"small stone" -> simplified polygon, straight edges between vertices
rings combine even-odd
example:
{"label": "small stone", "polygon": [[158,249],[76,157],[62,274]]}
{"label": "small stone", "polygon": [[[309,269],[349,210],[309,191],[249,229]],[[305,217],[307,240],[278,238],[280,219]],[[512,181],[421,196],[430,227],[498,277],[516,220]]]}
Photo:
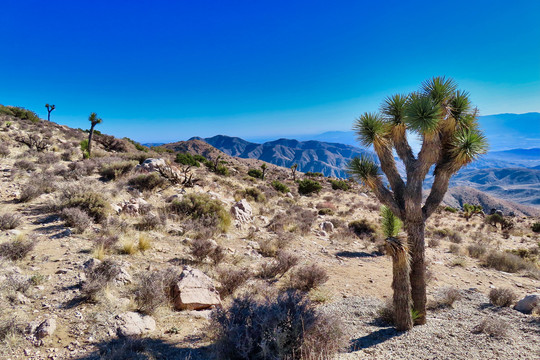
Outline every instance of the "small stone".
{"label": "small stone", "polygon": [[55,332],[57,324],[56,325],[56,320],[52,318],[51,318],[42,322],[38,327],[35,332],[35,335],[37,339],[41,339],[47,336],[50,336]]}

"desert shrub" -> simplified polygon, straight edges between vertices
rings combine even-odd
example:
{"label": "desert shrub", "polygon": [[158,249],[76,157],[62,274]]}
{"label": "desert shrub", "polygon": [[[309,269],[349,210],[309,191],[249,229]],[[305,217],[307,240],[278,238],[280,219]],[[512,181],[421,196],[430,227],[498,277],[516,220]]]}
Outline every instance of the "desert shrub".
{"label": "desert shrub", "polygon": [[252,275],[250,270],[246,268],[241,269],[222,269],[218,270],[218,280],[221,284],[218,288],[219,293],[222,299],[231,295],[248,280],[250,279]]}
{"label": "desert shrub", "polygon": [[85,160],[75,162],[71,162],[68,166],[69,171],[61,175],[68,180],[69,178],[74,179],[79,179],[85,176],[89,176],[93,174],[98,166],[96,161],[93,159],[83,159]]}
{"label": "desert shrub", "polygon": [[230,174],[229,170],[225,165],[221,164],[220,165],[219,164],[215,170],[215,173],[222,176],[229,176]]}
{"label": "desert shrub", "polygon": [[8,146],[4,143],[0,143],[0,157],[5,157],[9,156],[10,152],[10,150]]}
{"label": "desert shrub", "polygon": [[66,208],[62,209],[60,216],[64,220],[66,225],[74,230],[75,233],[83,233],[93,222],[91,217],[85,212],[78,208],[74,207],[75,208]]}
{"label": "desert shrub", "polygon": [[215,249],[216,245],[214,241],[202,238],[196,238],[191,242],[190,247],[190,253],[197,262],[201,262],[205,260],[207,256],[209,256],[212,252]]}
{"label": "desert shrub", "polygon": [[254,178],[258,178],[261,179],[263,174],[261,170],[257,169],[249,169],[248,171],[248,175]]}
{"label": "desert shrub", "polygon": [[445,208],[444,206],[444,211],[452,213],[455,213],[459,210],[450,206],[446,206]]}
{"label": "desert shrub", "polygon": [[496,269],[496,270],[514,273],[531,267],[532,264],[528,263],[527,261],[516,255],[510,253],[493,251],[487,257],[484,264],[488,267]]}
{"label": "desert shrub", "polygon": [[32,200],[40,196],[40,195],[54,192],[56,189],[55,178],[47,174],[42,173],[37,176],[31,177],[22,187],[21,192],[19,197],[19,201],[23,202],[27,202]]}
{"label": "desert shrub", "polygon": [[293,267],[298,264],[299,260],[297,256],[282,250],[277,252],[275,259],[270,260],[262,263],[261,268],[259,272],[259,277],[265,279],[269,279],[273,278],[277,276],[282,276]]}
{"label": "desert shrub", "polygon": [[432,248],[436,248],[440,246],[440,241],[439,239],[431,238],[433,239],[429,239],[428,244],[428,246]]}
{"label": "desert shrub", "polygon": [[13,167],[21,170],[28,171],[32,171],[36,170],[36,165],[34,162],[24,159],[16,161],[13,165]]}
{"label": "desert shrub", "polygon": [[319,215],[333,215],[334,213],[334,211],[332,209],[328,208],[321,208],[318,212]]}
{"label": "desert shrub", "polygon": [[65,198],[61,205],[61,209],[68,208],[78,208],[85,212],[97,222],[99,223],[105,221],[110,210],[110,205],[102,195],[98,193],[89,191],[76,192],[70,193],[64,193]]}
{"label": "desert shrub", "polygon": [[292,273],[290,281],[291,281],[291,287],[298,290],[307,292],[325,283],[329,278],[325,269],[320,266],[316,264],[313,264],[299,267],[296,271]]}
{"label": "desert shrub", "polygon": [[492,337],[501,338],[505,336],[507,332],[508,326],[507,322],[500,319],[492,318],[485,318],[477,325],[473,328],[472,332],[476,334],[483,333],[488,335]]}
{"label": "desert shrub", "polygon": [[190,153],[179,153],[176,155],[175,162],[177,163],[188,166],[200,167],[199,158],[198,156],[197,158]]}
{"label": "desert shrub", "polygon": [[86,279],[81,288],[81,295],[88,300],[97,300],[97,295],[111,282],[120,274],[121,270],[120,266],[115,262],[109,259],[108,259],[96,265],[86,272]]}
{"label": "desert shrub", "polygon": [[450,244],[449,248],[449,252],[456,255],[460,253],[461,249],[461,247],[459,245],[455,244]]}
{"label": "desert shrub", "polygon": [[459,244],[463,242],[461,235],[455,232],[452,232],[448,237],[451,242],[457,244]]}
{"label": "desert shrub", "polygon": [[139,311],[146,314],[153,314],[160,306],[167,305],[172,299],[172,290],[174,283],[180,279],[180,272],[173,268],[169,268],[160,271],[146,272],[142,273],[137,276],[136,284],[134,290],[134,296],[135,302]]}
{"label": "desert shrub", "polygon": [[101,134],[97,135],[94,138],[96,143],[101,144],[106,151],[124,152],[128,151],[128,149],[125,142],[110,135]]}
{"label": "desert shrub", "polygon": [[495,288],[490,290],[489,297],[490,301],[493,305],[503,307],[510,307],[514,303],[517,298],[516,294],[514,293],[512,289],[508,288]]}
{"label": "desert shrub", "polygon": [[504,217],[497,213],[496,213],[486,216],[485,221],[486,223],[491,225],[495,227],[497,227],[497,225],[500,225],[501,230],[509,230],[513,228],[514,227],[514,223],[509,219],[504,218]]}
{"label": "desert shrub", "polygon": [[56,154],[51,152],[46,152],[48,153],[42,153],[38,155],[37,162],[38,164],[47,165],[51,166],[50,165],[58,163],[60,161],[60,157]]}
{"label": "desert shrub", "polygon": [[343,180],[330,180],[331,185],[333,190],[337,190],[348,191],[350,187],[349,186],[348,182]]}
{"label": "desert shrub", "polygon": [[224,247],[219,245],[218,244],[208,256],[210,258],[214,265],[218,265],[225,259],[226,255],[226,251]]}
{"label": "desert shrub", "polygon": [[256,188],[246,188],[246,189],[238,191],[237,190],[236,196],[239,200],[241,198],[245,198],[249,201],[253,201],[257,202],[262,203],[266,202],[266,197],[261,190],[260,190]]}
{"label": "desert shrub", "polygon": [[107,164],[103,164],[98,173],[106,180],[115,180],[120,177],[128,173],[137,165],[137,161],[118,161]]}
{"label": "desert shrub", "polygon": [[22,221],[22,219],[20,215],[11,213],[7,213],[0,215],[0,230],[7,230],[14,229],[21,225]]}
{"label": "desert shrub", "polygon": [[468,254],[472,257],[475,258],[480,258],[487,252],[487,248],[483,245],[479,244],[472,244],[467,247]]}
{"label": "desert shrub", "polygon": [[151,213],[146,213],[140,220],[136,225],[137,230],[142,231],[147,231],[156,229],[161,227],[165,225],[166,221],[166,217],[165,216],[161,216]]}
{"label": "desert shrub", "polygon": [[348,224],[349,229],[353,231],[356,235],[360,237],[373,235],[376,231],[376,229],[375,225],[364,219],[360,220],[357,220],[353,221]]}
{"label": "desert shrub", "polygon": [[224,232],[231,225],[231,218],[229,212],[224,207],[221,201],[212,198],[207,194],[189,194],[184,196],[182,200],[174,200],[169,206],[170,210],[179,215],[196,219],[210,218],[217,219],[219,229]]}
{"label": "desert shrub", "polygon": [[9,115],[12,115],[20,119],[25,120],[30,120],[31,122],[36,123],[40,121],[40,119],[38,115],[34,112],[30,110],[26,109],[22,107],[8,106],[4,107],[6,108],[12,113]]}
{"label": "desert shrub", "polygon": [[305,173],[305,176],[312,177],[322,177],[325,175],[320,172],[309,172],[309,171]]}
{"label": "desert shrub", "polygon": [[120,238],[116,235],[103,234],[93,239],[94,245],[97,248],[101,248],[106,251],[110,250],[111,249],[118,243],[119,239]]}
{"label": "desert shrub", "polygon": [[309,195],[313,193],[318,193],[322,189],[322,185],[318,182],[314,180],[308,179],[304,179],[298,183],[298,190],[299,194],[304,195]]}
{"label": "desert shrub", "polygon": [[273,180],[271,184],[273,188],[277,191],[282,193],[286,193],[290,192],[290,190],[288,186],[284,184],[277,180]]}
{"label": "desert shrub", "polygon": [[154,172],[149,174],[142,174],[129,179],[128,184],[129,185],[141,191],[151,191],[157,188],[163,187],[167,183],[165,179],[163,179],[158,173]]}
{"label": "desert shrub", "polygon": [[431,304],[430,308],[434,309],[447,308],[451,308],[455,302],[462,299],[462,296],[458,289],[453,287],[449,287],[442,290],[440,294],[436,300],[433,304]]}
{"label": "desert shrub", "polygon": [[290,291],[279,294],[277,297],[258,300],[248,295],[234,299],[229,308],[225,309],[219,309],[213,314],[209,328],[216,343],[214,350],[218,358],[223,359],[283,359],[298,360],[302,358],[331,358],[345,344],[341,325],[335,317],[316,312],[308,299],[297,292]]}
{"label": "desert shrub", "polygon": [[4,242],[5,243],[0,244],[0,257],[14,261],[23,260],[28,254],[31,251],[35,248],[35,241],[31,240],[26,240],[23,238],[17,238],[16,240]]}
{"label": "desert shrub", "polygon": [[532,224],[531,229],[532,231],[536,233],[540,233],[540,222],[534,222],[536,223]]}

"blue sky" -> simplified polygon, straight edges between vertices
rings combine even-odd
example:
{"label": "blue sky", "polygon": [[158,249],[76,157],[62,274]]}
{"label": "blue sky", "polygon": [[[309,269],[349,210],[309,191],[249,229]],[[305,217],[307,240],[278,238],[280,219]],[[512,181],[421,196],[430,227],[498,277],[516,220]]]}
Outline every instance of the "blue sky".
{"label": "blue sky", "polygon": [[320,133],[333,130],[349,130],[355,117],[366,111],[375,111],[385,95],[415,90],[421,81],[436,75],[452,76],[469,92],[482,114],[540,112],[540,1],[326,1],[60,1],[3,0],[0,38],[3,49],[0,59],[0,104],[25,106],[46,117],[45,102],[57,104],[52,120],[71,126],[88,128],[88,113],[95,111],[105,121],[98,127],[102,131],[146,142],[176,141],[195,136],[222,134],[253,138]]}

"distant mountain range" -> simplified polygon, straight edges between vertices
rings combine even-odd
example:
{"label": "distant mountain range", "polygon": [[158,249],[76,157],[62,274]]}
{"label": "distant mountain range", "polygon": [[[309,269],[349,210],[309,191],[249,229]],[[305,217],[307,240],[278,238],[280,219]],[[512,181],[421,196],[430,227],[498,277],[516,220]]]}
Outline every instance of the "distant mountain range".
{"label": "distant mountain range", "polygon": [[281,139],[260,144],[250,142],[237,137],[232,137],[221,135],[208,138],[200,138],[196,137],[189,140],[202,140],[225,153],[235,157],[256,159],[260,160],[284,167],[289,167],[298,163],[298,170],[302,172],[320,172],[327,176],[347,178],[346,165],[352,158],[363,155],[373,156],[371,152],[359,148],[344,144],[315,141],[302,141],[286,139]]}

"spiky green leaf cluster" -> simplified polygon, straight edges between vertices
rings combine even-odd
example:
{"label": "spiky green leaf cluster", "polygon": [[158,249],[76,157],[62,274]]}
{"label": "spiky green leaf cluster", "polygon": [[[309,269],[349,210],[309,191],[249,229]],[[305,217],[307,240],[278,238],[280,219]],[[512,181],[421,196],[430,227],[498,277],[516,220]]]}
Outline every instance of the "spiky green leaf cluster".
{"label": "spiky green leaf cluster", "polygon": [[366,156],[362,155],[360,158],[356,157],[349,162],[347,166],[347,171],[355,180],[363,182],[369,185],[371,183],[378,177],[380,176],[379,168],[372,159]]}
{"label": "spiky green leaf cluster", "polygon": [[394,125],[398,125],[403,124],[405,115],[405,109],[408,99],[408,95],[400,94],[395,94],[386,98],[381,106],[381,111],[385,116],[388,122]]}
{"label": "spiky green leaf cluster", "polygon": [[483,134],[477,129],[465,129],[458,130],[455,135],[451,152],[454,164],[459,167],[466,165],[475,160],[482,154],[486,154],[488,146],[487,140]]}
{"label": "spiky green leaf cluster", "polygon": [[421,94],[412,94],[410,97],[405,110],[405,121],[410,129],[421,134],[432,134],[437,128],[442,116],[441,107],[429,96]]}
{"label": "spiky green leaf cluster", "polygon": [[400,219],[387,207],[383,205],[381,208],[382,226],[383,233],[386,238],[396,237],[401,229],[402,223]]}
{"label": "spiky green leaf cluster", "polygon": [[356,132],[359,141],[365,146],[377,145],[384,139],[387,134],[387,128],[383,119],[381,115],[376,113],[364,113],[360,118],[355,121],[353,128]]}

